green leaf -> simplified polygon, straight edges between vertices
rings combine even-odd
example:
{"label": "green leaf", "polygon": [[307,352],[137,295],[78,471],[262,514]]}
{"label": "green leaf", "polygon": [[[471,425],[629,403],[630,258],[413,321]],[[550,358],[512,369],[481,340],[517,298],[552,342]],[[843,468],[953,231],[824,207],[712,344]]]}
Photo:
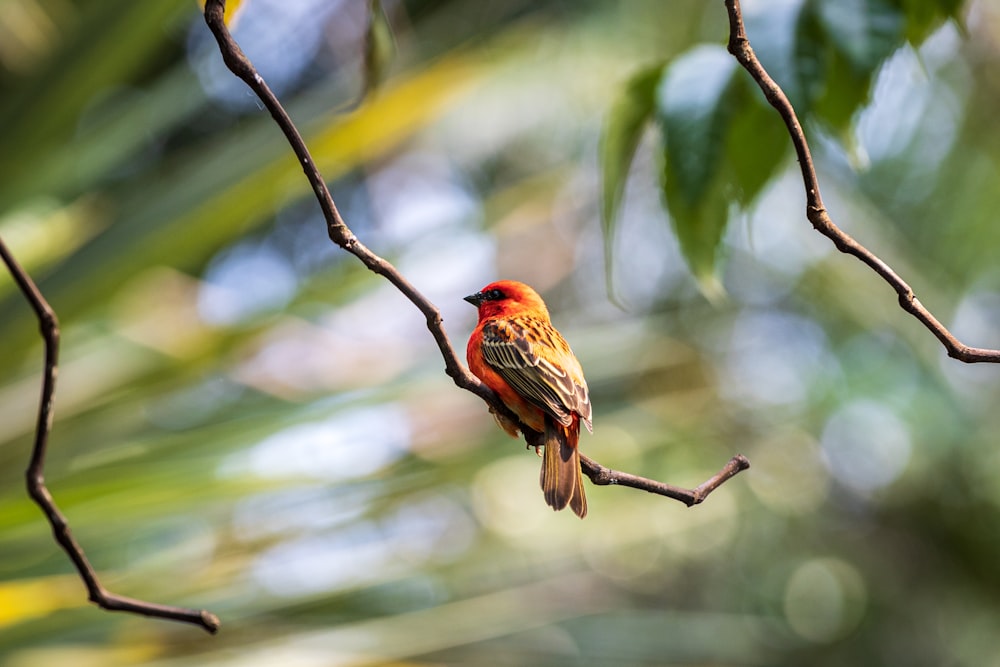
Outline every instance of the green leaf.
{"label": "green leaf", "polygon": [[810,33],[799,36],[802,42],[811,41],[813,49],[825,47],[827,53],[824,70],[820,75],[823,83],[822,92],[811,111],[845,140],[855,114],[868,101],[874,76],[879,66],[903,43],[904,19],[900,9],[889,0],[846,0],[834,3],[811,0],[808,9],[821,34]]}
{"label": "green leaf", "polygon": [[963,0],[900,0],[906,19],[905,37],[910,43],[916,45],[923,41],[946,20],[952,19],[956,20],[960,19]]}
{"label": "green leaf", "polygon": [[873,79],[879,68],[907,39],[916,45],[944,20],[958,16],[962,4],[961,0],[845,0],[841,3],[821,0],[788,0],[780,3],[763,3],[748,8],[745,14],[748,35],[762,64],[783,89],[802,120],[817,119],[845,139],[855,114],[869,99]]}
{"label": "green leaf", "polygon": [[366,96],[380,86],[385,79],[390,66],[396,56],[396,43],[390,23],[380,0],[370,0],[368,29],[366,33],[364,67],[364,92]]}
{"label": "green leaf", "polygon": [[720,165],[723,155],[727,123],[731,110],[727,102],[735,82],[739,64],[720,46],[699,46],[678,58],[668,69],[657,91],[658,115],[666,137],[667,168],[680,187],[680,192],[688,204],[695,205],[701,201]]}
{"label": "green leaf", "polygon": [[810,115],[819,120],[836,135],[839,140],[846,143],[850,138],[850,129],[855,115],[869,99],[872,81],[872,71],[866,75],[859,73],[843,55],[833,51],[829,55],[823,75],[825,84],[823,94],[814,101]]}
{"label": "green leaf", "polygon": [[599,150],[602,182],[602,202],[601,215],[605,246],[606,279],[611,294],[611,283],[615,224],[626,182],[639,140],[652,114],[655,104],[655,89],[662,75],[664,64],[660,63],[640,70],[629,79],[608,114],[602,131]]}
{"label": "green leaf", "polygon": [[673,226],[685,259],[706,295],[717,295],[720,285],[716,275],[716,259],[728,218],[728,206],[723,169],[728,132],[733,111],[733,98],[736,93],[739,70],[736,62],[722,47],[702,46],[689,51],[670,65],[657,91],[657,112],[665,143],[663,170],[663,190]]}
{"label": "green leaf", "polygon": [[671,222],[686,262],[701,291],[710,301],[715,302],[722,298],[724,290],[717,271],[720,245],[729,219],[729,205],[721,177],[710,182],[703,198],[696,205],[690,202],[683,191],[680,181],[664,164],[662,188],[671,217]]}
{"label": "green leaf", "polygon": [[809,12],[805,11],[807,0],[790,0],[776,3],[752,3],[744,9],[745,26],[755,53],[769,74],[781,87],[798,112],[803,113],[816,95],[815,84],[822,72],[822,51],[814,48],[802,49],[803,45],[815,47],[815,40],[802,39],[803,33],[808,31]]}
{"label": "green leaf", "polygon": [[900,8],[889,0],[839,0],[835,2],[812,0],[811,6],[824,30],[830,43],[858,75],[869,76],[876,70],[883,60],[890,56],[903,42],[905,19]]}
{"label": "green leaf", "polygon": [[759,89],[749,78],[740,76],[733,104],[735,109],[728,132],[725,157],[728,176],[735,190],[734,195],[743,209],[749,207],[774,175],[791,146],[786,127],[777,113],[766,101]]}

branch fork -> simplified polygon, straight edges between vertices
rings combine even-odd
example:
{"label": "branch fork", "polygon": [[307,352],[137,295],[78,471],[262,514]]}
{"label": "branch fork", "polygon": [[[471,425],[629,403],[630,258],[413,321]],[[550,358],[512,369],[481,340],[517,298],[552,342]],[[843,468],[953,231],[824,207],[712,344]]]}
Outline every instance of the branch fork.
{"label": "branch fork", "polygon": [[[351,231],[342,218],[302,138],[281,104],[233,39],[223,20],[225,0],[206,0],[205,20],[217,41],[225,64],[258,95],[291,145],[323,211],[331,241],[355,256],[371,271],[386,278],[421,311],[445,361],[445,371],[457,386],[479,396],[495,411],[519,425],[519,420],[488,387],[471,374],[458,358],[443,327],[440,311],[387,261],[369,250]],[[755,81],[785,123],[797,155],[806,196],[806,218],[843,253],[852,255],[868,266],[898,293],[900,307],[921,322],[944,346],[949,356],[966,363],[1000,363],[1000,350],[971,347],[959,341],[919,300],[910,286],[883,261],[834,224],[822,201],[814,164],[803,129],[788,98],[759,62],[746,34],[739,0],[725,0],[730,28],[728,50]],[[219,619],[208,611],[165,606],[119,596],[101,586],[94,571],[70,531],[66,519],[57,508],[45,484],[43,470],[52,417],[52,405],[57,369],[59,330],[57,317],[32,281],[0,239],[0,255],[37,317],[45,347],[45,369],[34,446],[26,475],[29,494],[42,509],[52,528],[56,540],[70,557],[87,587],[90,600],[103,608],[189,623],[213,633],[219,629]],[[672,498],[690,506],[701,503],[714,490],[750,465],[745,457],[737,454],[717,473],[694,489],[685,489],[611,469],[581,455],[582,468],[595,486],[625,486]]]}

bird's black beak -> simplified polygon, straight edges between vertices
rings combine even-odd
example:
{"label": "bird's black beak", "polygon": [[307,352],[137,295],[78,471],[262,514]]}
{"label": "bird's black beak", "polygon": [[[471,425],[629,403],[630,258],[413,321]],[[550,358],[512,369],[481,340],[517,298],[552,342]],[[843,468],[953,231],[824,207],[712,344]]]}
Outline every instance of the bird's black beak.
{"label": "bird's black beak", "polygon": [[477,307],[477,309],[484,300],[484,296],[482,292],[477,292],[477,293],[464,297],[464,300]]}

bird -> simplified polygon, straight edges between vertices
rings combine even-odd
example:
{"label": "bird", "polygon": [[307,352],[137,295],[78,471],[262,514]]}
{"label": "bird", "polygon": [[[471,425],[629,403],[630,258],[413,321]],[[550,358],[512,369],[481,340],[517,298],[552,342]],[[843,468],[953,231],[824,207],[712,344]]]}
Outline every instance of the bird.
{"label": "bird", "polygon": [[[552,325],[547,307],[537,292],[526,284],[511,280],[499,280],[464,298],[478,309],[478,322],[470,337],[467,348],[467,358],[470,371],[495,393],[526,427],[544,435],[544,451],[540,482],[546,503],[556,511],[569,507],[582,519],[588,513],[578,446],[581,422],[592,433],[592,411],[587,384],[580,363],[564,338]],[[518,437],[518,424],[491,409],[498,423],[510,436]]]}

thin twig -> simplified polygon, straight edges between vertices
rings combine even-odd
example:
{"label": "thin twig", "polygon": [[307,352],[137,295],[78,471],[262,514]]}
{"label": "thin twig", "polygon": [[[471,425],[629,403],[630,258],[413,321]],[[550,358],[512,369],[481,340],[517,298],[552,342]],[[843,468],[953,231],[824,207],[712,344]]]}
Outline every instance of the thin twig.
{"label": "thin twig", "polygon": [[642,490],[674,499],[684,503],[690,507],[704,501],[708,495],[722,484],[740,472],[750,467],[750,461],[741,454],[737,454],[716,474],[694,489],[687,489],[611,469],[581,454],[581,463],[584,472],[596,486],[619,485]]}
{"label": "thin twig", "polygon": [[912,288],[881,259],[837,226],[830,217],[824,206],[813,160],[804,132],[793,107],[782,89],[770,76],[757,58],[747,37],[739,0],[725,0],[730,26],[728,50],[748,72],[763,92],[768,102],[778,111],[788,130],[800,165],[806,196],[806,216],[816,230],[831,240],[839,251],[856,257],[876,273],[897,292],[901,308],[912,315],[937,337],[946,349],[949,356],[967,363],[985,362],[1000,363],[1000,350],[971,347],[959,341],[917,298]]}
{"label": "thin twig", "polygon": [[[488,405],[520,427],[529,443],[541,435],[525,426],[494,392],[468,371],[459,359],[443,327],[441,315],[436,306],[407,281],[393,265],[364,246],[351,231],[339,213],[328,188],[299,132],[283,107],[232,37],[223,19],[226,0],[207,0],[205,7],[205,20],[217,41],[225,64],[258,95],[289,142],[317,198],[326,220],[330,239],[343,249],[353,254],[370,270],[384,277],[401,291],[425,316],[427,326],[435,340],[444,359],[446,372],[460,388],[468,390],[483,399]],[[619,484],[647,490],[685,502],[689,506],[701,501],[716,487],[749,465],[733,467],[728,475],[720,476],[711,488],[703,489],[698,499],[691,502],[693,492],[625,473],[614,472],[586,458],[591,467],[585,469],[595,484]]]}
{"label": "thin twig", "polygon": [[56,315],[26,271],[22,268],[0,238],[0,256],[23,294],[36,313],[45,347],[43,382],[34,443],[29,464],[26,471],[26,482],[29,495],[39,506],[51,525],[55,540],[71,559],[86,587],[90,601],[107,610],[120,611],[173,620],[197,625],[214,634],[220,627],[220,620],[209,612],[155,604],[118,595],[107,590],[100,583],[82,548],[73,537],[66,518],[57,507],[44,479],[44,468],[49,436],[53,421],[53,400],[58,368],[59,328]]}

